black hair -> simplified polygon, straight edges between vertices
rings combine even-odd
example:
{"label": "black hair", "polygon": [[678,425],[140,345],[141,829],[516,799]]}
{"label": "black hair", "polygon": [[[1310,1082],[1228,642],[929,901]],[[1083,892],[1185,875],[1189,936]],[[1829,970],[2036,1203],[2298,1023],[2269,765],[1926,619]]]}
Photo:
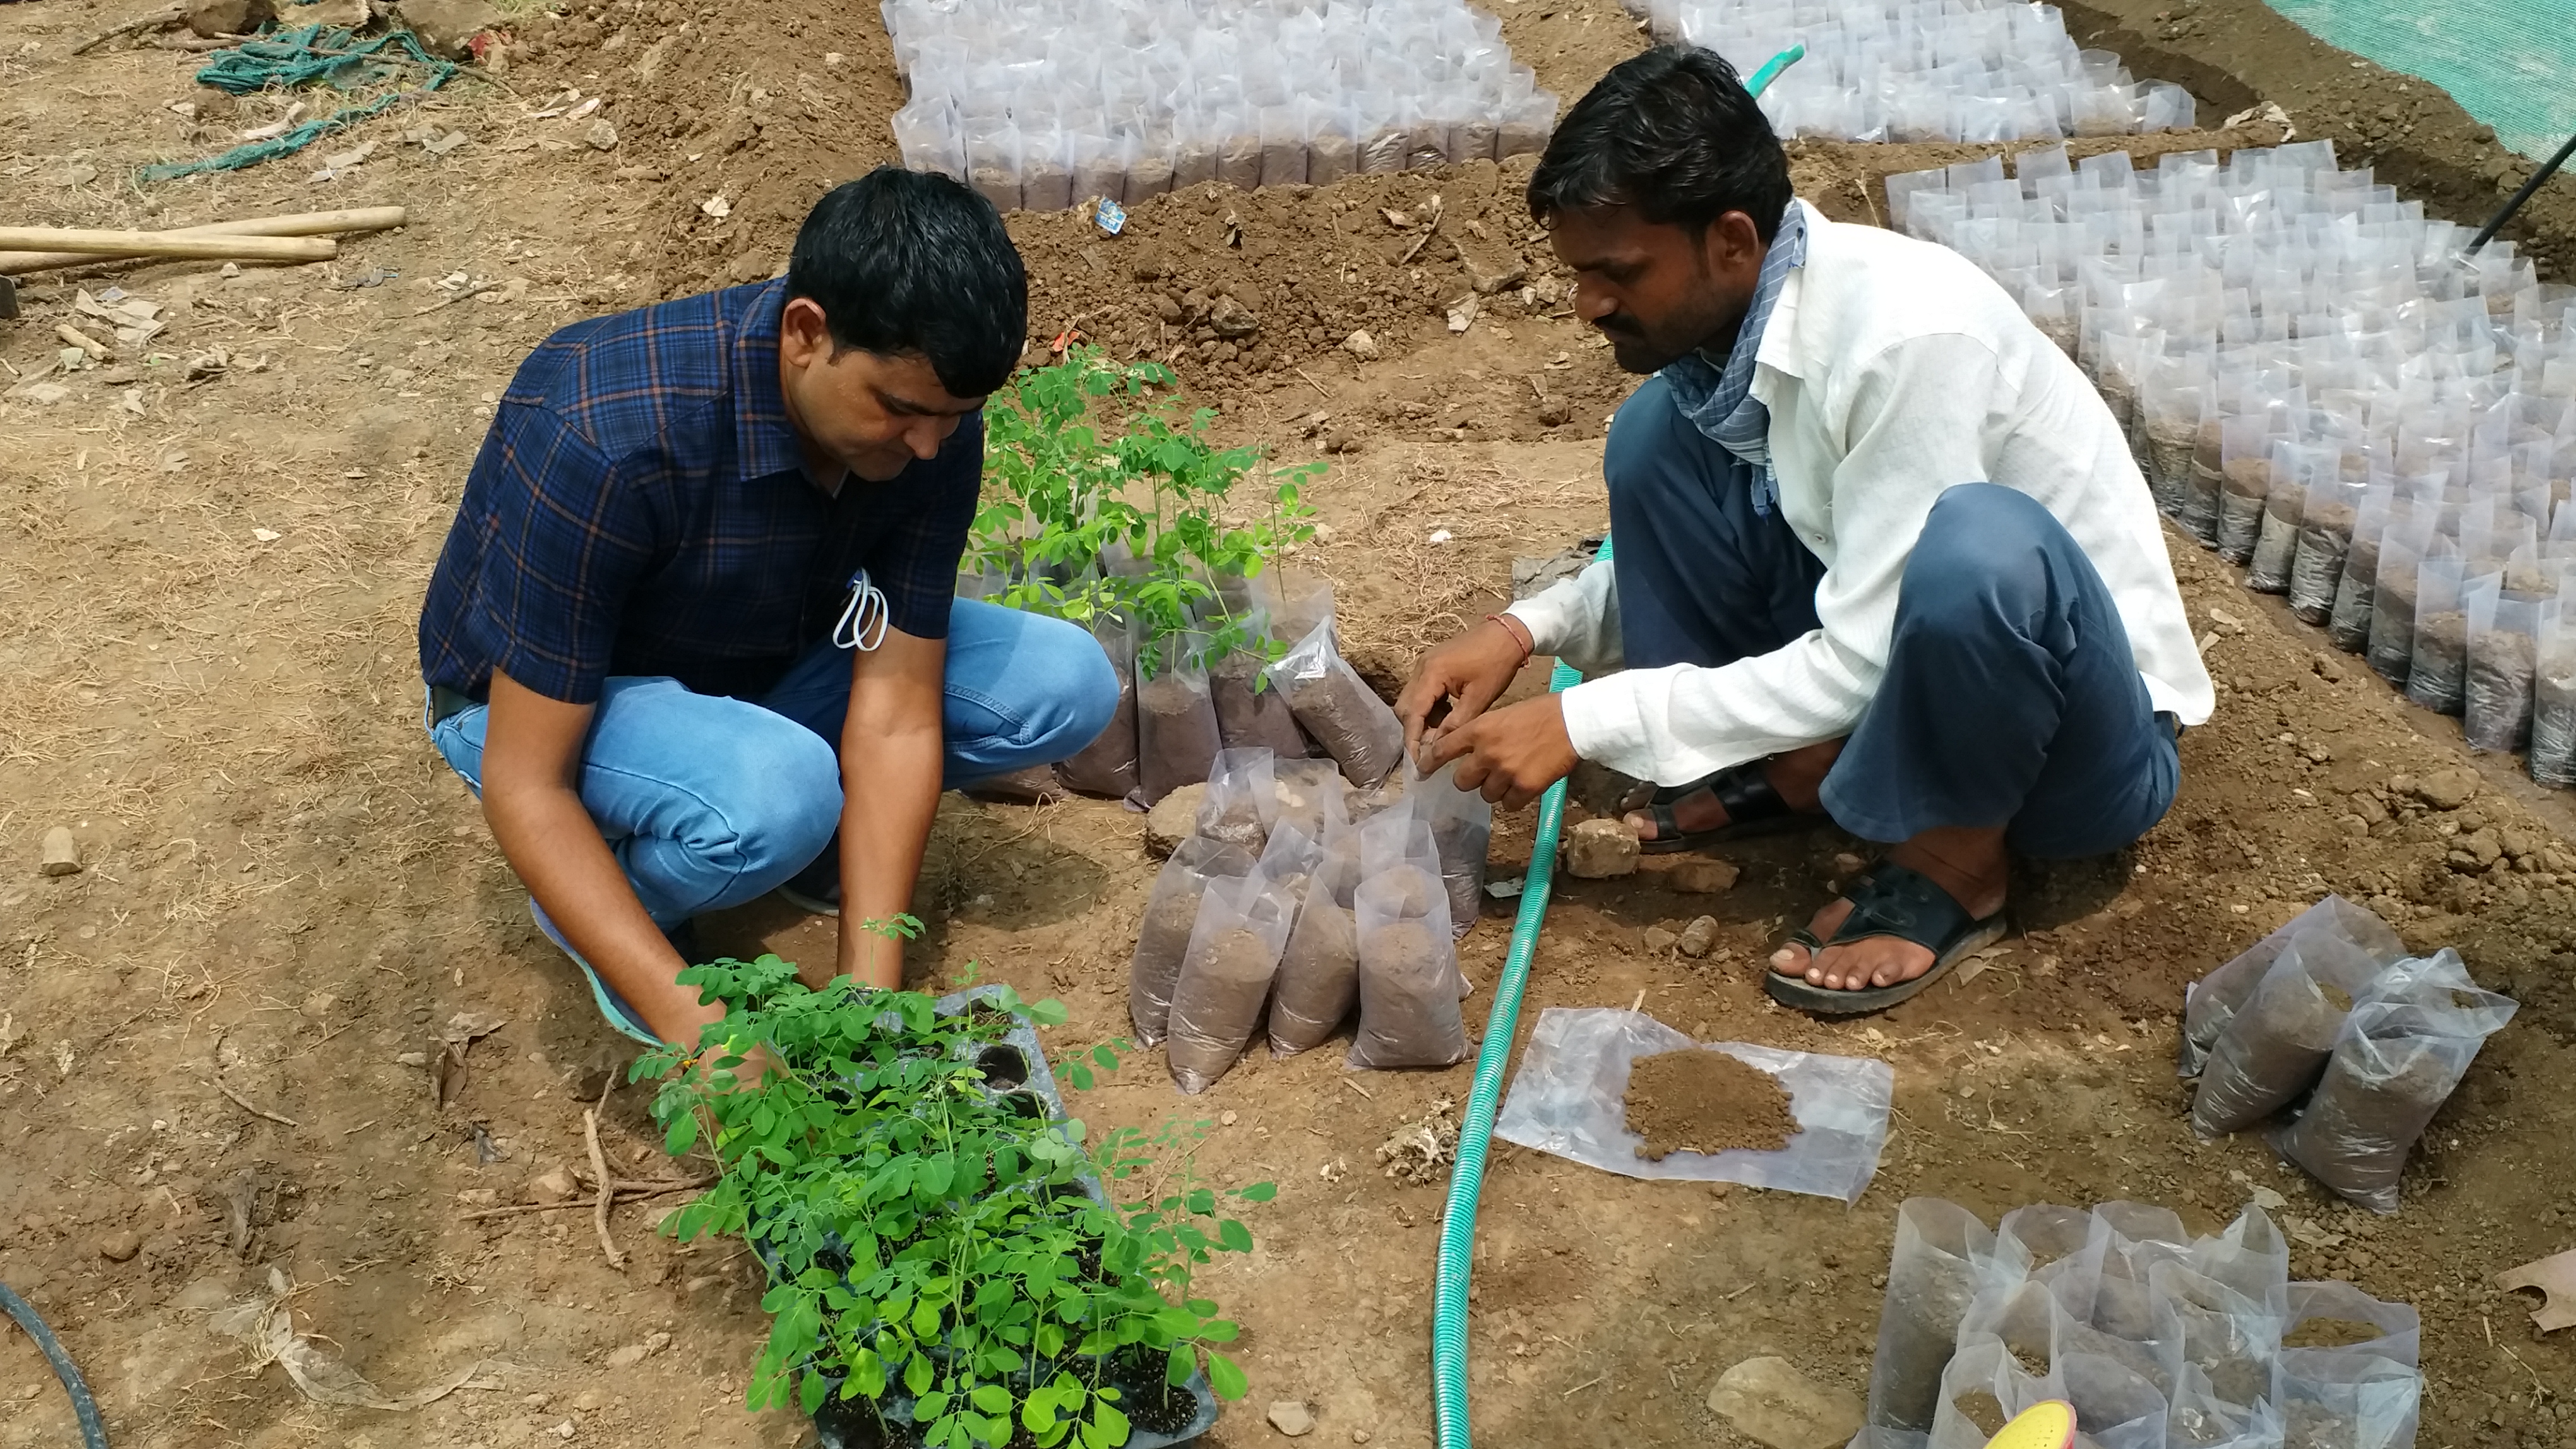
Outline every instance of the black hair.
{"label": "black hair", "polygon": [[1004,385],[1023,352],[1027,325],[1027,287],[1024,263],[991,202],[947,175],[883,166],[831,190],[808,214],[794,242],[788,274],[788,296],[813,299],[822,309],[833,344],[883,355],[917,355],[927,359],[944,390],[959,398],[983,397]]}
{"label": "black hair", "polygon": [[1555,130],[1526,189],[1531,212],[1543,225],[1566,210],[1608,206],[1631,206],[1649,222],[1680,225],[1699,236],[1729,210],[1746,213],[1767,245],[1793,197],[1786,156],[1779,139],[1728,61],[1706,48],[1664,44],[1615,66],[1573,106]]}

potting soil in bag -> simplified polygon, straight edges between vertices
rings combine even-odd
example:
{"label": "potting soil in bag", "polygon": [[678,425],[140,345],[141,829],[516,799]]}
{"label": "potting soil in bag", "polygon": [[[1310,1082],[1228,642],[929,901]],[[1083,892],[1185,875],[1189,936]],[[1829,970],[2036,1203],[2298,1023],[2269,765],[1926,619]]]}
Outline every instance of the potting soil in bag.
{"label": "potting soil in bag", "polygon": [[2420,1417],[2422,1378],[2414,1367],[2367,1353],[2284,1355],[2275,1407],[2282,1421],[2284,1449],[2412,1449]]}
{"label": "potting soil in bag", "polygon": [[1324,852],[1308,882],[1302,906],[1285,948],[1269,1017],[1268,1034],[1273,1055],[1284,1056],[1318,1047],[1338,1030],[1359,1000],[1359,948],[1353,901],[1360,879],[1360,838],[1356,832],[1343,831]]}
{"label": "potting soil in bag", "polygon": [[2363,489],[2326,478],[2307,491],[2288,581],[2289,604],[2295,616],[2312,625],[2326,625],[2332,618],[2342,575],[2348,566]]}
{"label": "potting soil in bag", "polygon": [[2469,633],[2464,715],[2465,739],[2472,749],[2500,752],[2520,751],[2528,741],[2532,722],[2538,629],[2542,615],[2540,599],[2505,592],[2502,575],[2489,575],[2470,584],[2465,599]]}
{"label": "potting soil in bag", "polygon": [[2324,930],[2295,936],[2225,1031],[2201,1075],[2191,1110],[2192,1130],[2206,1140],[2254,1126],[2308,1091],[2323,1072],[2346,1016],[2383,967],[2359,947]]}
{"label": "potting soil in bag", "polygon": [[2198,1373],[2212,1395],[2228,1404],[2249,1405],[2267,1400],[2273,1396],[2273,1366],[2286,1323],[2286,1303],[2280,1296],[2268,1301],[2249,1297],[2224,1283],[2177,1263],[2160,1263],[2151,1268],[2150,1279],[2154,1292],[2173,1319],[2180,1362]]}
{"label": "potting soil in bag", "polygon": [[2383,964],[2395,963],[2407,954],[2394,930],[2372,912],[2337,895],[2327,896],[2233,959],[2187,988],[2178,1075],[2192,1078],[2201,1072],[2209,1053],[2275,961],[2297,936],[2312,930],[2324,930],[2354,944]]}
{"label": "potting soil in bag", "polygon": [[2177,1215],[2172,1210],[2128,1202],[2108,1202],[2096,1206],[2088,1255],[2098,1260],[2099,1276],[2088,1322],[2111,1336],[2141,1342],[2154,1339],[2160,1327],[2150,1282],[2151,1269],[2160,1262],[2181,1261],[2188,1256],[2190,1239]]}
{"label": "potting soil in bag", "polygon": [[2341,573],[2338,579],[2327,623],[2329,642],[2347,653],[2362,653],[2368,646],[2382,536],[2393,513],[2392,495],[2383,487],[2368,490],[2358,513]]}
{"label": "potting soil in bag", "polygon": [[[2270,484],[2259,523],[2259,532],[2250,557],[2246,587],[2257,592],[2282,593],[2287,592],[2307,494],[2303,479],[2285,451],[2298,445],[2285,443],[2276,445],[2276,461],[2265,465]],[[2238,460],[2227,465],[2232,473],[2255,460]]]}
{"label": "potting soil in bag", "polygon": [[1216,662],[1210,670],[1209,681],[1222,742],[1228,749],[1255,747],[1268,750],[1283,761],[1303,758],[1307,752],[1305,738],[1282,691],[1264,679],[1265,663],[1258,655],[1237,649]]}
{"label": "potting soil in bag", "polygon": [[1172,995],[1188,952],[1205,892],[1212,881],[1245,877],[1255,869],[1255,857],[1241,847],[1194,836],[1180,845],[1164,865],[1149,896],[1131,963],[1130,996],[1131,1021],[1142,1046],[1158,1045],[1166,1035]]}
{"label": "potting soil in bag", "polygon": [[2269,1134],[2276,1151],[2346,1198],[2383,1214],[2397,1210],[2400,1175],[2413,1144],[2462,1078],[2486,1037],[2509,1021],[2517,1007],[2510,999],[2490,993],[2450,988],[2447,1003],[2437,1006],[2398,1001],[2367,1001],[2353,1011],[2312,1098],[2298,1120]]}
{"label": "potting soil in bag", "polygon": [[1190,660],[1196,644],[1180,635],[1161,640],[1159,666],[1138,686],[1139,785],[1144,802],[1150,806],[1180,787],[1206,781],[1222,744],[1206,673]]}
{"label": "potting soil in bag", "polygon": [[2537,631],[2538,643],[2531,738],[2527,762],[2533,780],[2552,786],[2576,785],[2576,610],[2563,599],[2546,607]]}
{"label": "potting soil in bag", "polygon": [[1972,1341],[1959,1345],[1936,1378],[1927,1449],[1980,1449],[2013,1417],[2042,1401],[2065,1398],[2063,1383],[2044,1361],[2027,1365],[1998,1339],[1981,1334]]}
{"label": "potting soil in bag", "polygon": [[1946,1200],[1914,1197],[1901,1204],[1873,1362],[1867,1406],[1867,1423],[1886,1429],[1929,1433],[1943,1399],[1944,1373],[1952,1358],[1961,1322],[1980,1286],[1980,1272],[1996,1246],[1993,1232],[1970,1211]]}
{"label": "potting soil in bag", "polygon": [[1089,745],[1054,766],[1055,775],[1065,787],[1084,794],[1122,799],[1138,788],[1138,714],[1132,631],[1125,619],[1105,613],[1094,620],[1090,631],[1109,659],[1119,684],[1118,704],[1109,723]]}
{"label": "potting soil in bag", "polygon": [[2410,701],[2439,712],[2457,714],[2464,708],[2468,624],[2463,606],[2464,562],[2448,538],[2436,538],[2418,565],[2415,626],[2406,692]]}
{"label": "potting soil in bag", "polygon": [[1167,1061],[1175,1084],[1185,1095],[1205,1091],[1239,1059],[1259,1023],[1308,876],[1318,851],[1292,828],[1277,834],[1252,875],[1212,884],[1205,894],[1170,1007]]}
{"label": "potting soil in bag", "polygon": [[[1431,825],[1410,787],[1417,781],[1409,772],[1388,781],[1388,790],[1397,794],[1401,802],[1383,809],[1356,829],[1361,839],[1362,880],[1371,880],[1406,867],[1416,868],[1442,884],[1445,916],[1447,885],[1442,879],[1440,854]],[[1462,970],[1456,980],[1457,993],[1463,997],[1471,990]]]}
{"label": "potting soil in bag", "polygon": [[2210,1388],[2206,1375],[2186,1364],[2182,1383],[2174,1395],[2167,1423],[2168,1449],[2281,1449],[2282,1433],[2277,1414],[2267,1399],[2248,1405],[2221,1398]]}
{"label": "potting soil in bag", "polygon": [[1238,846],[1257,856],[1265,849],[1273,816],[1274,760],[1269,751],[1257,748],[1220,750],[1212,763],[1207,782],[1208,788],[1195,819],[1194,830],[1198,836]]}
{"label": "potting soil in bag", "polygon": [[[2349,1282],[2327,1281],[2288,1284],[2286,1295],[2285,1345],[2293,1344],[2316,1324],[2346,1324],[2347,1331],[2333,1335],[2342,1341],[2334,1348],[2284,1346],[2279,1365],[2284,1372],[2312,1377],[2319,1368],[2330,1368],[2338,1357],[2348,1355],[2383,1358],[2414,1368],[2420,1362],[2421,1322],[2419,1311],[2407,1303],[2378,1300]],[[2366,1338],[2350,1333],[2353,1326],[2373,1330]]]}
{"label": "potting soil in bag", "polygon": [[1403,728],[1388,705],[1376,696],[1337,651],[1329,621],[1319,625],[1270,667],[1270,680],[1284,695],[1297,722],[1337,762],[1351,783],[1368,789],[1385,780],[1403,761]]}
{"label": "potting soil in bag", "polygon": [[1347,828],[1350,788],[1333,760],[1324,758],[1273,760],[1273,827],[1293,825],[1311,840],[1333,841]]}
{"label": "potting soil in bag", "polygon": [[1455,762],[1407,787],[1411,807],[1429,828],[1447,895],[1453,934],[1462,936],[1472,928],[1481,913],[1492,822],[1492,804],[1479,793],[1463,790],[1455,785]]}
{"label": "potting soil in bag", "polygon": [[1371,1069],[1451,1066],[1469,1051],[1458,1001],[1461,980],[1443,887],[1437,874],[1414,863],[1365,878],[1355,895],[1354,906],[1360,957],[1360,1027],[1348,1058],[1350,1067]]}

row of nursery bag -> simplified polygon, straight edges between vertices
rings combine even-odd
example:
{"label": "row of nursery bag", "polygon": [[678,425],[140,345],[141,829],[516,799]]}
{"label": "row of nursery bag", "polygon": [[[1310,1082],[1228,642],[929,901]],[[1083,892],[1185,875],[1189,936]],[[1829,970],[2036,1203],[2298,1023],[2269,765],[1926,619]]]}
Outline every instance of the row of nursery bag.
{"label": "row of nursery bag", "polygon": [[1347,1061],[1360,1069],[1452,1065],[1469,1051],[1459,1003],[1470,987],[1457,963],[1455,940],[1475,921],[1483,886],[1492,807],[1479,795],[1455,788],[1446,772],[1425,778],[1407,767],[1375,791],[1355,791],[1324,760],[1285,760],[1255,748],[1222,752],[1193,835],[1176,849],[1153,884],[1131,963],[1130,1018],[1143,1045],[1166,1043],[1172,1077],[1185,1093],[1205,1091],[1265,1033],[1274,1057],[1322,1046],[1357,1010],[1359,1027]]}
{"label": "row of nursery bag", "polygon": [[1153,804],[1180,787],[1210,780],[1221,751],[1260,750],[1279,760],[1328,759],[1351,785],[1372,789],[1396,774],[1403,757],[1403,729],[1393,712],[1342,656],[1337,645],[1329,587],[1320,587],[1295,600],[1265,599],[1259,590],[1224,605],[1252,624],[1252,635],[1286,651],[1273,662],[1241,648],[1211,660],[1205,636],[1187,635],[1145,641],[1122,615],[1102,614],[1090,627],[1118,675],[1121,699],[1110,723],[1092,744],[1055,767],[1059,782],[1076,792]]}
{"label": "row of nursery bag", "polygon": [[[2067,1400],[2094,1449],[2277,1449],[2284,1443],[2354,1449],[2412,1449],[2421,1403],[2419,1314],[2407,1304],[2382,1302],[2343,1282],[2289,1282],[2287,1242],[2259,1207],[2250,1207],[2220,1235],[2193,1239],[2173,1211],[2134,1203],[2105,1203],[2090,1212],[2043,1203],[2015,1209],[1994,1230],[1956,1203],[1919,1197],[1901,1205],[1871,1378],[1866,1424],[1855,1449],[1982,1449],[1995,1426],[1979,1418],[2014,1415],[2048,1399]],[[2287,1347],[2289,1339],[2331,1333],[2345,1347]]]}
{"label": "row of nursery bag", "polygon": [[2248,588],[2287,595],[2291,610],[2427,708],[2462,716],[2473,749],[2528,752],[2531,774],[2546,784],[2576,784],[2576,364],[2576,288],[2539,283],[2532,262],[2501,240],[2464,259],[2465,228],[2435,219],[2363,170],[2338,170],[2329,142],[2166,156],[2143,172],[2118,152],[2071,163],[2062,147],[2022,153],[2009,179],[1999,158],[1888,178],[1890,213],[1908,233],[1948,244],[1980,265],[2096,380],[2163,511],[2198,541],[2248,569]]}
{"label": "row of nursery bag", "polygon": [[2331,895],[2193,986],[2187,994],[2181,1072],[2198,1079],[2191,1111],[2192,1128],[2205,1139],[2262,1126],[2276,1151],[2349,1200],[2385,1214],[2397,1210],[2401,1172],[2414,1144],[2461,1080],[2485,1040],[2511,1020],[2516,1003],[2475,986],[2457,952],[2447,948],[2430,957],[2410,957],[2392,929],[2375,914],[2338,896]]}

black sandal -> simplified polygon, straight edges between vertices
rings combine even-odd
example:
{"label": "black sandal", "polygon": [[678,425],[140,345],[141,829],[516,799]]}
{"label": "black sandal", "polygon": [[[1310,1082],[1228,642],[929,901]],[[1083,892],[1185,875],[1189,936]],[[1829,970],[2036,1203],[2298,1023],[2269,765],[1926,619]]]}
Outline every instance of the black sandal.
{"label": "black sandal", "polygon": [[1853,908],[1828,940],[1820,941],[1809,928],[1793,931],[1783,942],[1806,947],[1811,963],[1826,947],[1880,937],[1892,937],[1931,949],[1936,959],[1931,968],[1916,978],[1885,987],[1850,990],[1814,985],[1797,975],[1766,969],[1765,990],[1781,1004],[1822,1016],[1855,1016],[1886,1010],[1927,989],[1959,961],[2000,939],[2008,929],[2004,910],[1975,919],[1944,889],[1918,872],[1881,860],[1855,878],[1844,894]]}
{"label": "black sandal", "polygon": [[[1656,833],[1653,838],[1640,840],[1640,851],[1647,854],[1674,853],[1728,841],[1776,834],[1821,824],[1825,816],[1796,812],[1768,782],[1762,759],[1735,765],[1682,785],[1657,788],[1638,806],[1623,806],[1622,813],[1646,813]],[[1674,818],[1674,805],[1703,789],[1711,793],[1727,814],[1727,824],[1705,830],[1683,832]]]}

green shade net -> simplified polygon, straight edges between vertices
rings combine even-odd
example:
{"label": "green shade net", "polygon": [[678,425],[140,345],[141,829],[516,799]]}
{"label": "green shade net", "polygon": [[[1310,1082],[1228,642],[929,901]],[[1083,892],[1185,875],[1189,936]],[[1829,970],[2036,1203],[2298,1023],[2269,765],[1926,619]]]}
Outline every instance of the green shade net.
{"label": "green shade net", "polygon": [[2535,160],[2555,152],[2576,129],[2576,0],[2267,0],[2273,9],[2333,46],[2440,86],[2477,120],[2493,128],[2505,147]]}
{"label": "green shade net", "polygon": [[198,83],[238,96],[270,88],[290,89],[318,82],[346,92],[395,78],[408,69],[426,70],[423,84],[308,120],[281,135],[243,144],[211,158],[146,166],[137,174],[142,182],[163,181],[211,171],[235,170],[298,151],[323,136],[439,88],[459,67],[429,55],[407,29],[361,40],[345,29],[326,30],[318,25],[279,31],[214,54],[195,78]]}

